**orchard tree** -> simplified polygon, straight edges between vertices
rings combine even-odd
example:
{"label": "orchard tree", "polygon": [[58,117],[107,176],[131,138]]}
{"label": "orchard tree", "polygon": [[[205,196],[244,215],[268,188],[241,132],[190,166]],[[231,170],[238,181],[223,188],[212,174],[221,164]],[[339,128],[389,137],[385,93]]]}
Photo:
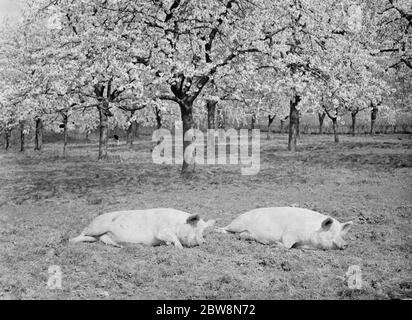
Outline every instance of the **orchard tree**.
{"label": "orchard tree", "polygon": [[[102,42],[113,37],[117,40],[110,43],[112,47],[118,47],[120,43],[128,42],[127,56],[135,57],[134,62],[146,67],[145,72],[153,76],[158,80],[152,82],[159,87],[157,98],[174,102],[180,107],[184,135],[194,126],[193,107],[195,101],[203,89],[222,68],[229,65],[241,55],[258,51],[253,40],[259,38],[260,31],[256,27],[256,22],[260,12],[257,5],[251,1],[196,1],[184,1],[176,0],[171,2],[155,1],[120,1],[91,1],[87,13],[76,17],[73,21],[82,18],[87,22],[90,31],[97,23],[103,35],[98,42]],[[183,173],[187,170],[189,164],[185,159],[182,168]],[[184,150],[190,145],[191,141],[184,141]],[[109,28],[108,20],[113,22],[113,28]],[[97,38],[94,33],[92,41]],[[70,6],[72,2],[64,2]]]}
{"label": "orchard tree", "polygon": [[225,105],[229,108],[229,113],[234,115],[239,123],[250,120],[252,130],[259,120],[259,119],[264,118],[268,119],[267,126],[267,139],[270,139],[270,127],[276,117],[280,118],[284,118],[287,113],[288,97],[283,88],[279,86],[280,83],[277,75],[272,68],[265,68],[265,66],[260,66],[256,63],[247,64],[253,69],[240,73],[235,66],[231,76],[226,76],[219,87],[221,101],[227,101]]}
{"label": "orchard tree", "polygon": [[379,42],[379,51],[385,62],[389,68],[404,67],[410,72],[412,68],[412,7],[409,0],[380,0],[375,2],[368,2],[370,8],[369,11],[369,18],[374,20],[376,22],[378,29],[376,35],[376,37]]}
{"label": "orchard tree", "polygon": [[325,112],[332,122],[332,125],[334,137],[334,141],[335,143],[339,143],[338,125],[338,120],[340,120],[342,114],[344,109],[344,105],[341,100],[340,100],[333,95],[330,97],[325,97],[322,101],[323,107],[325,111]]}
{"label": "orchard tree", "polygon": [[[376,51],[375,38],[369,35],[375,31],[376,27],[370,28],[369,22],[365,23],[363,6],[355,1],[346,0],[336,5],[335,1],[286,1],[281,4],[274,1],[272,11],[277,13],[271,17],[282,27],[270,37],[268,45],[272,50],[271,61],[267,59],[268,64],[277,62],[277,69],[284,87],[288,87],[290,100],[289,107],[289,150],[295,150],[298,131],[299,113],[305,113],[304,108],[310,106],[304,101],[326,96],[329,103],[333,102],[332,95],[345,80],[340,78],[341,72],[347,72],[351,62],[356,61],[356,65],[365,66],[362,70],[368,72],[366,65],[374,65],[376,59],[373,55]],[[332,118],[337,119],[342,105],[339,101],[326,108]],[[316,104],[319,111],[322,116],[324,107],[320,102]]]}
{"label": "orchard tree", "polygon": [[367,12],[368,21],[373,21],[375,33],[372,35],[375,40],[377,53],[376,51],[375,55],[386,72],[384,76],[392,86],[381,98],[370,99],[369,105],[371,114],[370,117],[371,121],[370,130],[371,135],[375,132],[375,124],[379,110],[382,106],[384,110],[383,115],[392,114],[403,108],[398,105],[406,100],[394,98],[398,94],[394,93],[398,90],[406,93],[406,97],[410,96],[410,92],[403,90],[403,83],[412,83],[412,7],[409,0],[380,0],[378,1],[366,1],[365,11]]}
{"label": "orchard tree", "polygon": [[144,104],[141,100],[143,86],[140,75],[145,71],[144,59],[137,55],[137,50],[130,49],[134,39],[128,37],[119,21],[119,15],[112,12],[99,1],[81,2],[74,3],[70,1],[42,1],[32,15],[43,17],[54,20],[55,25],[50,32],[56,41],[41,51],[42,58],[47,59],[50,66],[56,64],[67,68],[63,73],[63,78],[65,90],[63,94],[69,97],[75,96],[80,98],[81,107],[96,109],[99,117],[99,160],[107,157],[109,118],[113,116],[113,108],[122,108],[122,110],[138,110]]}
{"label": "orchard tree", "polygon": [[317,110],[317,114],[319,123],[319,134],[322,134],[323,132],[323,126],[324,120],[326,116],[326,112],[323,110],[319,110],[318,112]]}
{"label": "orchard tree", "polygon": [[24,135],[25,129],[31,122],[35,122],[35,150],[41,150],[43,142],[42,140],[44,123],[44,118],[52,115],[57,112],[55,101],[61,90],[61,83],[62,73],[58,63],[53,64],[53,60],[43,53],[44,48],[49,48],[56,40],[51,32],[46,19],[42,16],[35,16],[36,8],[32,2],[25,2],[23,8],[23,15],[21,22],[9,27],[3,35],[4,44],[2,53],[7,62],[3,75],[6,82],[7,100],[6,104],[11,108],[10,112],[3,112],[7,115],[13,115],[18,120],[21,136],[21,150],[24,150]]}

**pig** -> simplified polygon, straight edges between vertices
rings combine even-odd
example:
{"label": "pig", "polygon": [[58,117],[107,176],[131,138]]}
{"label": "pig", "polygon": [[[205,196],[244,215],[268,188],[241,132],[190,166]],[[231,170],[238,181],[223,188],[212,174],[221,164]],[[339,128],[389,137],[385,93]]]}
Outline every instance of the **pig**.
{"label": "pig", "polygon": [[277,244],[288,249],[292,248],[315,249],[343,249],[348,245],[343,239],[353,223],[352,221],[341,223],[333,218],[308,209],[293,207],[272,207],[255,209],[240,215],[227,226],[218,230],[224,233],[238,233],[241,238],[254,240],[263,244]]}
{"label": "pig", "polygon": [[203,232],[205,229],[214,225],[215,220],[210,220],[206,222],[199,217],[199,215],[168,208],[157,208],[155,209],[109,212],[96,217],[78,236],[69,240],[74,243],[79,242],[92,242],[100,240],[106,244],[121,247],[121,243],[128,243],[143,244],[153,246],[162,244],[173,245],[178,248],[191,247],[204,243]]}

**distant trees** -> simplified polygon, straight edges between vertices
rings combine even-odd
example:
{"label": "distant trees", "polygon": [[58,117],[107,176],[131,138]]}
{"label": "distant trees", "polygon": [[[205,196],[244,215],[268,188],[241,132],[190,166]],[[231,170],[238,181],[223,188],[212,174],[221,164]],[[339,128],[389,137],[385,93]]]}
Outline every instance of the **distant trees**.
{"label": "distant trees", "polygon": [[[318,115],[320,134],[326,115],[331,119],[335,134],[334,139],[337,143],[339,118],[347,113],[351,118],[351,134],[355,134],[356,120],[359,113],[370,111],[370,133],[374,132],[378,115],[386,118],[410,110],[411,48],[411,13],[406,1],[381,0],[377,2],[344,0],[338,7],[333,0],[304,1],[300,0],[239,0],[169,1],[131,0],[103,1],[43,0],[26,4],[22,23],[2,34],[0,83],[4,89],[0,94],[0,118],[7,148],[11,128],[21,128],[21,149],[24,149],[24,132],[34,127],[36,149],[42,149],[42,128],[57,120],[63,125],[63,151],[65,155],[67,143],[67,124],[70,118],[81,131],[99,130],[99,160],[108,157],[108,129],[112,124],[125,129],[128,145],[133,145],[133,133],[140,123],[149,123],[160,129],[175,109],[180,113],[184,135],[195,127],[196,117],[206,117],[207,128],[222,128],[229,119],[237,123],[249,123],[253,128],[261,118],[267,119],[268,136],[273,121],[280,121],[282,132],[287,120],[289,132],[288,149],[296,151],[299,132],[300,117],[310,110]],[[181,172],[187,172],[189,163],[184,160]],[[191,142],[185,140],[183,153]]]}

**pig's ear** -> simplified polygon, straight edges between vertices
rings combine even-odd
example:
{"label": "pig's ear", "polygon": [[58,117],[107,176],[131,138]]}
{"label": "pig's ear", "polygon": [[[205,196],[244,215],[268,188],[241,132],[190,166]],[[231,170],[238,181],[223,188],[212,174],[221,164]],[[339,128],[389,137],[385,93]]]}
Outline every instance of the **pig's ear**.
{"label": "pig's ear", "polygon": [[342,236],[346,234],[349,230],[350,228],[353,224],[353,222],[351,221],[344,223],[341,224],[341,234]]}
{"label": "pig's ear", "polygon": [[322,230],[326,231],[329,230],[333,223],[333,219],[330,217],[328,217],[324,220],[323,221],[321,225]]}
{"label": "pig's ear", "polygon": [[200,220],[200,218],[198,214],[194,214],[192,215],[191,215],[187,218],[186,223],[190,224],[191,225],[197,225],[197,224]]}

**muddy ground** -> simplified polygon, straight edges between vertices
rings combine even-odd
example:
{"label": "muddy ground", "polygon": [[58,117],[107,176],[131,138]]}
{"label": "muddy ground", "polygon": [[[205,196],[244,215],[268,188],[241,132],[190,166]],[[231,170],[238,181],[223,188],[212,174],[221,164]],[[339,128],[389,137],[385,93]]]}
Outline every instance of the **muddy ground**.
{"label": "muddy ground", "polygon": [[[154,165],[151,159],[152,142],[148,138],[137,141],[131,151],[124,145],[110,147],[110,160],[96,162],[97,146],[89,144],[70,144],[67,158],[61,157],[61,144],[46,144],[42,152],[27,151],[23,154],[16,151],[0,151],[0,299],[310,299],[387,299],[412,298],[412,178],[412,136],[404,135],[341,137],[341,143],[335,146],[331,136],[304,136],[299,140],[299,152],[290,153],[286,150],[287,136],[277,134],[269,141],[261,140],[261,170],[257,176],[241,176],[239,166],[197,166],[195,172],[186,177],[180,176],[178,165]],[[224,226],[241,212],[260,207],[297,205],[331,215],[342,221],[351,220],[355,223],[348,236],[349,247],[342,251],[304,251],[297,249],[287,250],[238,239],[234,236],[207,232],[205,244],[199,247],[181,250],[171,247],[147,247],[139,245],[119,249],[101,244],[68,244],[67,239],[78,234],[95,216],[108,211],[160,207],[172,207],[218,220],[218,226]],[[362,289],[353,290],[348,287],[345,275],[350,265],[359,265],[362,272]],[[62,272],[62,290],[47,289],[48,267],[58,265]]]}

